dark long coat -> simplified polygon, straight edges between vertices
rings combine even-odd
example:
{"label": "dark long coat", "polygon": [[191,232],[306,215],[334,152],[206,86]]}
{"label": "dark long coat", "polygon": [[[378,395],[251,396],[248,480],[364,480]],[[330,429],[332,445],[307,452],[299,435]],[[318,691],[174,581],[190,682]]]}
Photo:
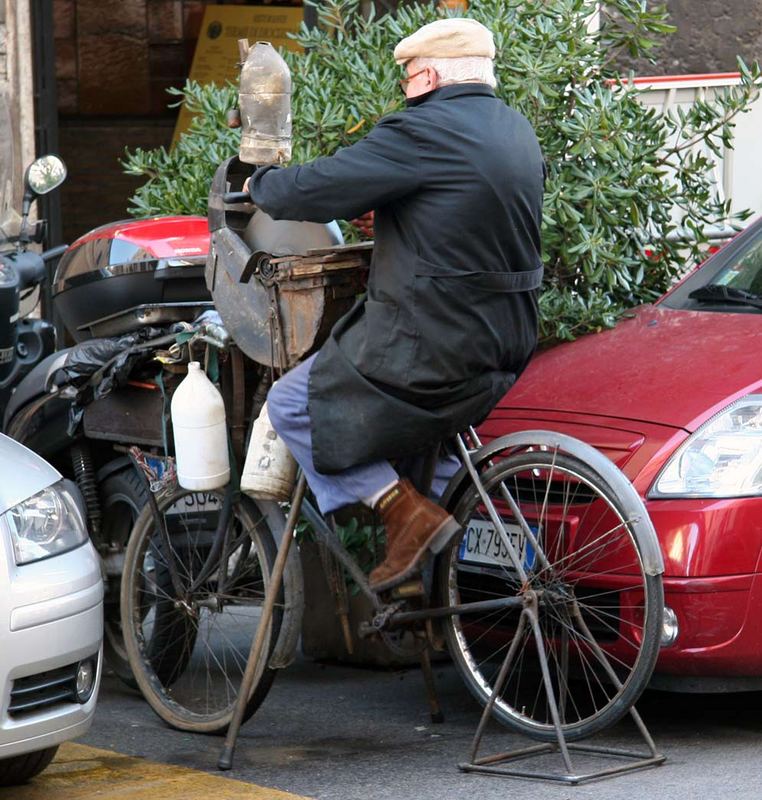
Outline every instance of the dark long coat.
{"label": "dark long coat", "polygon": [[497,99],[487,84],[448,85],[412,102],[406,111],[385,117],[362,141],[309,164],[285,168],[265,167],[256,171],[249,185],[254,202],[275,218],[324,222],[337,218],[351,219],[375,208],[375,245],[366,297],[336,324],[312,366],[308,396],[315,467],[329,474],[366,462],[416,454],[483,419],[511,386],[535,349],[537,332],[537,289],[541,275],[540,236],[544,166],[539,146],[529,121]]}

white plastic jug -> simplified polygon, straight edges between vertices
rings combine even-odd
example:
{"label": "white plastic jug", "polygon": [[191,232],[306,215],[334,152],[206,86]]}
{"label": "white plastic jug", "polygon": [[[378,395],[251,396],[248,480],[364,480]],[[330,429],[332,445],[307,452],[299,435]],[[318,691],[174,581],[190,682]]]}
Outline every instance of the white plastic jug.
{"label": "white plastic jug", "polygon": [[184,489],[207,490],[222,488],[230,479],[230,467],[224,403],[220,393],[201,368],[199,362],[189,362],[187,375],[176,389],[171,401],[171,414],[174,439],[178,482]]}
{"label": "white plastic jug", "polygon": [[290,498],[296,474],[297,465],[285,444],[273,428],[268,415],[267,403],[265,403],[258,417],[253,424],[241,481],[241,491],[254,498],[281,501],[286,501]]}

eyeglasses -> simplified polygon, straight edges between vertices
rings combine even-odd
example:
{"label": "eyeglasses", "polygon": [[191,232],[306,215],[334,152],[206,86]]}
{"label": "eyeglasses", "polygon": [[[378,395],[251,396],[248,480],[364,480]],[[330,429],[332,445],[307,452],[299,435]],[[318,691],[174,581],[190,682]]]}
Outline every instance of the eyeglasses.
{"label": "eyeglasses", "polygon": [[406,92],[409,82],[419,75],[423,74],[427,68],[425,68],[415,73],[399,80],[399,83],[402,90]]}

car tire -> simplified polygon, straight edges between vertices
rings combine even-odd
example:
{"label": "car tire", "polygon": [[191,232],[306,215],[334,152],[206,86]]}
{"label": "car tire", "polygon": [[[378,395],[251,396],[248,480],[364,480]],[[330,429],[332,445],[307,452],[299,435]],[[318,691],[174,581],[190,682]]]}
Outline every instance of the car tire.
{"label": "car tire", "polygon": [[[133,526],[142,508],[147,505],[148,499],[146,488],[136,471],[131,466],[111,474],[99,486],[101,507],[103,516],[102,539],[111,546],[116,545],[124,552]],[[104,654],[107,665],[123,683],[133,689],[138,687],[129,664],[122,634],[119,606],[121,575],[109,575],[109,589],[104,604]]]}
{"label": "car tire", "polygon": [[24,783],[42,772],[50,763],[58,750],[58,746],[8,758],[0,759],[0,786],[12,786]]}

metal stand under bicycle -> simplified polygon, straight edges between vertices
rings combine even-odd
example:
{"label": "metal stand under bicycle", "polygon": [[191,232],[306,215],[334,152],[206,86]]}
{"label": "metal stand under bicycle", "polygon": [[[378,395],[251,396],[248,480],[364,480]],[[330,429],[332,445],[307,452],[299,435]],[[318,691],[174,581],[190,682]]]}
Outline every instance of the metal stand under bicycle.
{"label": "metal stand under bicycle", "polygon": [[[561,698],[561,710],[552,684],[539,623],[537,595],[531,591],[526,593],[515,636],[502,665],[489,700],[484,709],[472,743],[469,761],[458,765],[461,771],[498,775],[509,777],[557,782],[570,785],[576,785],[660,765],[667,759],[658,753],[651,735],[634,707],[629,712],[648,749],[648,753],[639,753],[610,747],[567,743],[562,728],[562,711],[565,700]],[[504,686],[527,624],[531,629],[538,652],[544,687],[557,741],[535,745],[479,757],[478,751],[495,703]],[[550,753],[560,753],[565,772],[532,771],[503,765]],[[606,758],[617,758],[624,763],[580,773],[574,769],[571,758],[571,751]],[[576,620],[586,627],[580,613]],[[618,680],[612,670],[610,678]]]}

